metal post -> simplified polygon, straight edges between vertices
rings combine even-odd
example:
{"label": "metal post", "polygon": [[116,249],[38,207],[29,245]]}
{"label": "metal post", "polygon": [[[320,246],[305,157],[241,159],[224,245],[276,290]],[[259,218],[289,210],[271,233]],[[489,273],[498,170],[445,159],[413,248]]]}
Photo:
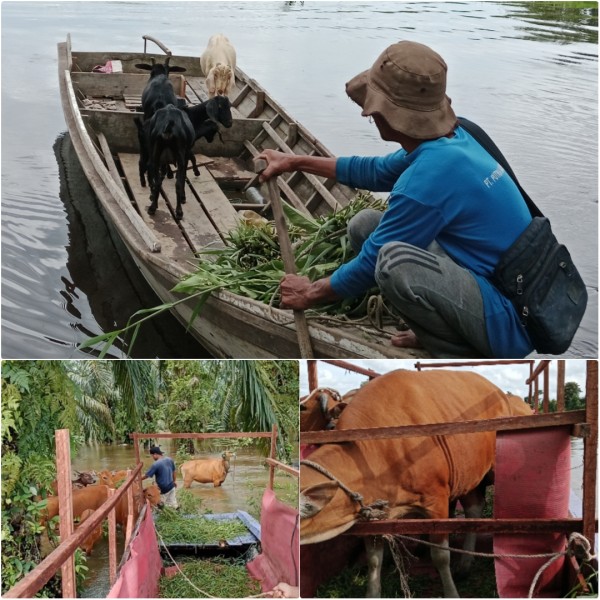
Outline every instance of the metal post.
{"label": "metal post", "polygon": [[558,360],[557,363],[557,411],[562,413],[565,409],[565,397],[564,393],[565,381],[565,360]]}
{"label": "metal post", "polygon": [[[60,524],[59,529],[61,541],[65,540],[74,532],[73,521],[72,486],[71,479],[70,444],[69,429],[55,430],[56,458]],[[62,582],[62,598],[76,598],[75,569],[74,556],[70,556],[61,566]]]}
{"label": "metal post", "polygon": [[[277,425],[274,424],[272,428],[271,442],[270,453],[270,457],[272,460],[276,460],[276,451],[277,429]],[[275,468],[272,464],[269,467],[269,489],[274,490],[274,476]]]}
{"label": "metal post", "polygon": [[594,554],[595,539],[596,499],[596,484],[598,437],[598,362],[594,360],[587,360],[586,387],[586,421],[590,429],[589,435],[584,438],[584,468],[583,491],[583,533],[591,545],[591,554]]}
{"label": "metal post", "polygon": [[[117,560],[116,529],[116,508],[111,510],[108,516],[109,547],[109,579],[111,587],[113,586],[116,580]],[[112,488],[108,488],[108,498],[112,498],[116,490]]]}
{"label": "metal post", "polygon": [[317,360],[308,360],[307,359],[309,392],[311,392],[318,388],[318,375]]}

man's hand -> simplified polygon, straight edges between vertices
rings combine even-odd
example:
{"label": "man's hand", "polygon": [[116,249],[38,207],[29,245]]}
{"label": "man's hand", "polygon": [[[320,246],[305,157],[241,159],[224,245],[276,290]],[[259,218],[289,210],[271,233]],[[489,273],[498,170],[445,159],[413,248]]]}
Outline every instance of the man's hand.
{"label": "man's hand", "polygon": [[288,583],[280,582],[269,592],[266,595],[273,598],[299,598],[299,588],[296,586],[290,586]]}
{"label": "man's hand", "polygon": [[267,162],[267,166],[258,179],[262,183],[282,173],[293,170],[291,163],[291,159],[293,155],[284,153],[270,149],[265,149],[254,159],[262,159]]}
{"label": "man's hand", "polygon": [[339,298],[331,286],[329,278],[321,279],[311,283],[308,277],[291,274],[284,276],[280,283],[281,293],[281,297],[280,308],[298,310],[303,310],[324,302],[335,301]]}
{"label": "man's hand", "polygon": [[303,310],[311,306],[309,295],[312,285],[308,277],[288,274],[281,281],[281,298],[280,307],[286,309]]}

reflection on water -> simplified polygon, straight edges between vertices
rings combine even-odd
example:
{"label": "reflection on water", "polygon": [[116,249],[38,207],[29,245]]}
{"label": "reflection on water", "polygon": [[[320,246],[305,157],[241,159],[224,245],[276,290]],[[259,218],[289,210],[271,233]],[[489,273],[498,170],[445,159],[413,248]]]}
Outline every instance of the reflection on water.
{"label": "reflection on water", "polygon": [[[582,42],[598,45],[598,2],[541,2],[516,2],[508,3],[509,11],[506,16],[524,23],[517,25],[516,30],[522,39],[541,41],[547,41],[564,44]],[[597,54],[589,54],[589,59],[597,58]]]}

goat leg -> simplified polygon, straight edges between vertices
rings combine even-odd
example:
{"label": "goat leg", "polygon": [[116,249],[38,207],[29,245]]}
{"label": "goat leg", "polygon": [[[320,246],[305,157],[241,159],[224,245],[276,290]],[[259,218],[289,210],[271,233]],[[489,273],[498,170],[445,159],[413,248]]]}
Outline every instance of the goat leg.
{"label": "goat leg", "polygon": [[198,167],[197,168],[196,158],[193,152],[189,152],[189,160],[191,160],[193,172],[196,177],[200,177],[200,173]]}
{"label": "goat leg", "polygon": [[150,199],[151,203],[147,210],[148,214],[154,215],[157,209],[158,198],[162,181],[162,179],[160,176],[159,169],[154,165],[149,165],[148,172],[148,177],[151,190]]}
{"label": "goat leg", "polygon": [[176,193],[177,203],[175,217],[177,221],[181,220],[183,216],[182,204],[186,203],[185,194],[185,179],[186,175],[187,159],[183,161],[179,161],[177,166],[176,181]]}

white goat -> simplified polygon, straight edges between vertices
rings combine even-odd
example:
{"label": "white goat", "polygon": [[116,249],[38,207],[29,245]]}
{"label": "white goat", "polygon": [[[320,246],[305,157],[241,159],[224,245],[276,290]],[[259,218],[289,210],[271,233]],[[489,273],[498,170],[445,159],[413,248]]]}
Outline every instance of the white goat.
{"label": "white goat", "polygon": [[214,34],[210,38],[206,49],[200,57],[200,62],[203,74],[205,75],[209,98],[219,95],[223,95],[228,96],[235,88],[235,79],[236,53],[233,46],[225,35],[221,34]]}

